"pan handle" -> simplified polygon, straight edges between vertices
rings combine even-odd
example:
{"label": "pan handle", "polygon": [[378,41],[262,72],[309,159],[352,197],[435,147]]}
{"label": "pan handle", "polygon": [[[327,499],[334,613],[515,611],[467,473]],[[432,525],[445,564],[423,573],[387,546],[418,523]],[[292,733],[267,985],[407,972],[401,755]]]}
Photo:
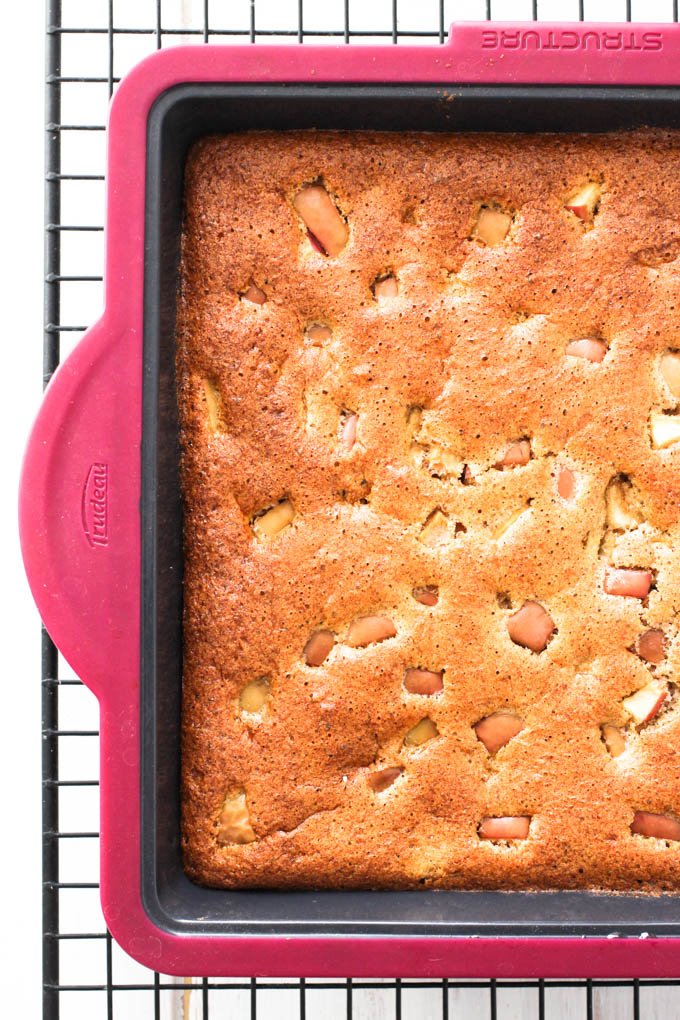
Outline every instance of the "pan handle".
{"label": "pan handle", "polygon": [[48,387],[27,445],[20,484],[19,519],[22,552],[31,590],[49,634],[76,674],[98,695],[112,676],[137,676],[139,659],[140,491],[141,380],[138,360],[129,356],[132,338],[127,330],[115,327],[104,318],[88,331],[76,349],[57,370]]}
{"label": "pan handle", "polygon": [[448,43],[458,78],[470,83],[545,84],[671,85],[680,82],[680,26],[676,24],[567,22],[494,22],[459,22],[451,25]]}

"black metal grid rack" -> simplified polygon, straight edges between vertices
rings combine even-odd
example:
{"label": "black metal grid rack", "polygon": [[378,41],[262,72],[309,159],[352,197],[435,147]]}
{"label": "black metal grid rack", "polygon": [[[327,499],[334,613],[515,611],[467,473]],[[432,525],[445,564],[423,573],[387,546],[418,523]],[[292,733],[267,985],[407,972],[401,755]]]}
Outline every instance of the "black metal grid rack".
{"label": "black metal grid rack", "polygon": [[[43,947],[45,1020],[78,1020],[82,1017],[133,1020],[235,1020],[239,1018],[346,1018],[424,1020],[486,1016],[493,1020],[647,1020],[680,1018],[680,981],[488,981],[177,979],[150,972],[130,960],[116,945],[104,925],[98,904],[98,852],[97,709],[92,695],[61,666],[54,644],[42,633],[43,812]],[[395,44],[420,40],[443,43],[452,19],[493,17],[492,0],[449,0],[120,0],[47,0],[44,382],[101,307],[103,235],[103,135],[108,102],[123,72],[149,51],[181,42],[207,43],[228,41],[254,44],[263,39],[300,44],[313,40],[358,44],[375,39]],[[555,12],[554,1],[518,0],[510,14],[517,18],[549,16],[633,18],[632,0],[619,0],[620,10],[586,10],[583,0],[571,0],[574,10]],[[670,9],[653,11],[658,20],[678,19],[678,0],[662,0]]]}

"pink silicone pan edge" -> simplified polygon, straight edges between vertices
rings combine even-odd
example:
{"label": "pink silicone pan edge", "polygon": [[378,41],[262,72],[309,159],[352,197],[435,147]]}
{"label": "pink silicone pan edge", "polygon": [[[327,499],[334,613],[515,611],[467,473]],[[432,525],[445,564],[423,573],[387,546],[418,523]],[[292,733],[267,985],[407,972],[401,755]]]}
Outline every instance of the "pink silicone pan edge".
{"label": "pink silicone pan edge", "polygon": [[680,940],[659,937],[642,940],[545,938],[293,937],[194,936],[171,934],[153,925],[145,912],[140,893],[140,750],[139,745],[140,495],[145,159],[147,115],[154,101],[164,90],[183,82],[380,82],[680,85],[680,25],[466,23],[453,26],[450,43],[442,47],[178,47],[148,57],[122,81],[112,106],[109,131],[105,312],[56,373],[48,388],[27,447],[20,489],[20,536],[29,583],[46,626],[68,663],[99,698],[101,711],[101,897],[107,924],[123,947],[141,963],[168,974],[221,975],[552,977],[677,976],[680,969]]}

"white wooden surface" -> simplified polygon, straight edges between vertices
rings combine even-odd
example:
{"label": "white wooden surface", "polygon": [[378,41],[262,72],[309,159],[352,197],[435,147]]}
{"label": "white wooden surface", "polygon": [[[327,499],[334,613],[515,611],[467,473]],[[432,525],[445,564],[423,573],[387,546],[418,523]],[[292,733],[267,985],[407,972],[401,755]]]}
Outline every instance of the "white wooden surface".
{"label": "white wooden surface", "polygon": [[0,610],[2,649],[2,725],[0,731],[0,873],[3,877],[0,959],[1,1016],[40,1017],[40,943],[41,921],[40,826],[40,676],[39,621],[27,588],[18,548],[16,516],[16,490],[25,437],[39,402],[41,389],[43,177],[43,17],[41,1],[3,3],[0,37],[0,119],[3,135],[0,163],[2,238],[0,249],[0,300],[2,308],[3,369],[0,373],[0,480]]}
{"label": "white wooden surface", "polygon": [[[17,833],[11,833],[12,869],[23,868],[27,880],[12,894],[16,919],[2,935],[23,932],[24,948],[8,937],[0,959],[8,974],[31,974],[31,992],[19,989],[14,1010],[5,1005],[3,1015],[38,1017],[39,861],[38,690],[37,623],[19,571],[14,541],[9,555],[18,593],[13,648],[14,679],[20,677],[16,709],[21,726],[0,749],[9,755],[3,778],[16,772],[16,761],[26,760],[22,783],[4,781],[15,818],[26,817],[24,861],[16,862]],[[19,398],[15,377],[3,411],[11,416],[3,433],[11,442],[10,477],[15,478],[20,446],[38,398],[40,373],[40,316],[41,176],[38,117],[42,114],[34,83],[33,103],[17,119],[15,103],[12,111],[18,137],[36,131],[25,144],[32,161],[25,169],[14,160],[10,195],[23,185],[24,197],[12,209],[23,281],[13,289],[14,336],[4,342],[21,340]],[[64,941],[61,945],[61,985],[106,984],[106,942],[99,940]],[[63,76],[106,75],[108,63],[107,34],[66,34],[63,39]],[[26,5],[16,0],[12,11],[18,27],[30,21],[33,50],[30,57],[11,44],[11,32],[1,40],[6,53],[3,104],[7,103],[9,74],[40,77],[41,22],[27,7],[42,7],[38,0]],[[63,84],[62,123],[104,124],[108,102],[107,84]],[[105,188],[101,182],[64,182],[62,197],[62,223],[103,224]],[[103,132],[71,131],[63,133],[62,158],[64,173],[103,173],[105,142]],[[103,237],[101,233],[62,234],[62,274],[100,275],[103,267]],[[62,890],[60,930],[77,933],[104,931],[97,890]],[[60,791],[60,829],[97,831],[98,826],[98,788],[74,787]],[[99,283],[63,284],[61,323],[84,327],[102,314],[102,289]],[[94,779],[98,775],[97,738],[63,738],[60,747],[60,779]],[[62,840],[60,881],[98,881],[97,840]],[[161,979],[173,987],[160,991],[161,1015],[166,1020],[203,1020],[202,992],[179,979]],[[97,729],[99,715],[94,697],[83,687],[64,687],[60,696],[60,726],[65,729]],[[358,1020],[392,1020],[396,1013],[394,988],[365,988],[359,980],[353,987],[353,1016]],[[403,982],[400,1014],[404,1020],[438,1020],[442,1015],[442,988],[418,989]],[[448,1007],[451,1020],[485,1020],[490,1016],[488,987],[448,988]],[[306,993],[306,1016],[312,1020],[343,1020],[347,1015],[347,991],[322,989],[311,979]],[[546,1020],[586,1020],[585,987],[565,989],[545,986]],[[497,989],[497,1020],[533,1020],[538,1017],[537,990],[516,987]],[[300,995],[294,985],[289,989],[257,991],[257,1016],[263,1020],[298,1020]],[[62,992],[62,1020],[98,1020],[108,1015],[105,991]],[[592,1011],[595,1020],[633,1020],[633,998],[630,988],[595,988]],[[640,1020],[680,1019],[680,988],[641,988]],[[350,0],[351,27],[369,32],[392,27],[392,0]],[[250,1017],[250,990],[209,990],[209,1020],[233,1020]],[[108,0],[63,0],[63,26],[108,27]],[[153,992],[146,988],[114,991],[112,1016],[126,1020],[150,1020],[153,1016]],[[153,29],[156,23],[156,0],[112,0],[115,27]],[[438,0],[398,0],[399,28],[416,31],[438,27]],[[116,35],[113,72],[119,76],[157,45],[153,34]],[[164,29],[203,28],[203,0],[162,0]],[[256,0],[257,28],[297,28],[297,0]],[[343,27],[344,0],[305,0],[305,28],[319,30]],[[250,0],[210,0],[212,26],[248,29]],[[154,977],[113,945],[112,974],[114,985],[148,986]],[[633,18],[670,20],[672,0],[633,0]],[[587,0],[586,17],[596,20],[624,18],[623,0]],[[484,17],[484,0],[446,0],[447,20]],[[531,0],[492,0],[494,18],[529,18]],[[539,0],[540,17],[577,18],[577,0]],[[78,331],[61,334],[64,357],[81,335]],[[199,40],[174,34],[162,36],[163,46]],[[10,999],[19,981],[9,982]],[[25,231],[31,236],[24,252]]]}

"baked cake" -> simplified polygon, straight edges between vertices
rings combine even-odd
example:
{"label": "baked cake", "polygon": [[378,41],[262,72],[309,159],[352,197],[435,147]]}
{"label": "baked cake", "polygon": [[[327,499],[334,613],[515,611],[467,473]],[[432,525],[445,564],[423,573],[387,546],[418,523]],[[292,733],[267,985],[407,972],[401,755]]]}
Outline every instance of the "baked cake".
{"label": "baked cake", "polygon": [[188,156],[177,337],[185,528],[183,712],[183,842],[186,873],[209,886],[679,889],[680,885],[680,697],[678,693],[680,574],[680,132],[643,131],[594,136],[257,133],[202,139]]}

